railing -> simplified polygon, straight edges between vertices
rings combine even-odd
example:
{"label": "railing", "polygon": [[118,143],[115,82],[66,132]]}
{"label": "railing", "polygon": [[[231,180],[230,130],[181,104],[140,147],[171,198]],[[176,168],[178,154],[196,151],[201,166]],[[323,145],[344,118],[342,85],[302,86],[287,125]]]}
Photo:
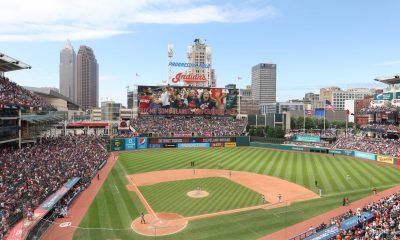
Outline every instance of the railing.
{"label": "railing", "polygon": [[315,233],[317,232],[316,229],[317,228],[312,228],[295,236],[289,238],[288,240],[300,240],[310,236]]}

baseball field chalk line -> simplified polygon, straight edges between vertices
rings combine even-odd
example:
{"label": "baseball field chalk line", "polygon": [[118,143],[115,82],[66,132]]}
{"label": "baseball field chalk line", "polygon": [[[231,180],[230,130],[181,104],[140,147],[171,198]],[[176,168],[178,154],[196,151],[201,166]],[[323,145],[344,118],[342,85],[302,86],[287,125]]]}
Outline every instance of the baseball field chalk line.
{"label": "baseball field chalk line", "polygon": [[114,183],[114,186],[116,190],[116,192],[113,191],[113,195],[119,194],[120,193],[118,188]]}
{"label": "baseball field chalk line", "polygon": [[[134,188],[134,190],[137,194],[139,198],[139,199],[142,203],[146,209],[148,213],[149,213],[155,216],[155,217],[158,221],[159,219],[157,215],[153,209],[152,209],[150,205],[144,197],[142,193],[140,191],[134,179],[128,174],[126,170],[123,167],[121,168],[127,178],[129,182]],[[117,164],[120,165],[122,164],[118,161]]]}

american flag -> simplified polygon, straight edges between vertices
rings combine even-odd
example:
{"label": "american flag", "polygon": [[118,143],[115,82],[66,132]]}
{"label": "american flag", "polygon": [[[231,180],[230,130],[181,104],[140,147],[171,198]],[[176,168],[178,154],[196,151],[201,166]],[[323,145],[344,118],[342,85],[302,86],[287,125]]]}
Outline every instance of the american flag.
{"label": "american flag", "polygon": [[312,116],[312,110],[305,110],[305,115],[310,116]]}
{"label": "american flag", "polygon": [[330,101],[329,100],[325,100],[325,109],[330,110],[334,112],[335,112],[334,108]]}

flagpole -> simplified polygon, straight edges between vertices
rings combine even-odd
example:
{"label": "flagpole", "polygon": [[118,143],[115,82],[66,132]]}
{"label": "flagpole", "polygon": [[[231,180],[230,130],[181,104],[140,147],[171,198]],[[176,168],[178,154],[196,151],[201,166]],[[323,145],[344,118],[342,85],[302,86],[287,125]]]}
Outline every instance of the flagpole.
{"label": "flagpole", "polygon": [[305,114],[306,116],[305,112],[306,110],[305,109],[305,105],[303,101],[303,130],[305,133]]}
{"label": "flagpole", "polygon": [[324,105],[324,132],[326,128],[325,124],[326,126],[326,108]]}
{"label": "flagpole", "polygon": [[347,136],[348,124],[349,110],[346,110],[346,121],[345,132],[345,136]]}

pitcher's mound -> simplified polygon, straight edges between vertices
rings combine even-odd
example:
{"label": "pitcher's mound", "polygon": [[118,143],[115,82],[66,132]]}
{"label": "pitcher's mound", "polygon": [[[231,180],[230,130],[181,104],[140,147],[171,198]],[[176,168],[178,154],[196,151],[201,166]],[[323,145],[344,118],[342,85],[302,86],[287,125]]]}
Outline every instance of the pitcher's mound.
{"label": "pitcher's mound", "polygon": [[178,232],[184,229],[187,225],[188,221],[184,219],[181,215],[174,213],[156,213],[157,217],[152,214],[146,214],[144,218],[145,218],[146,223],[141,225],[141,219],[140,217],[134,220],[131,225],[132,228],[136,233],[147,236],[160,236],[173,234]]}
{"label": "pitcher's mound", "polygon": [[203,198],[208,196],[210,194],[206,191],[202,190],[195,190],[187,192],[187,195],[192,198]]}

